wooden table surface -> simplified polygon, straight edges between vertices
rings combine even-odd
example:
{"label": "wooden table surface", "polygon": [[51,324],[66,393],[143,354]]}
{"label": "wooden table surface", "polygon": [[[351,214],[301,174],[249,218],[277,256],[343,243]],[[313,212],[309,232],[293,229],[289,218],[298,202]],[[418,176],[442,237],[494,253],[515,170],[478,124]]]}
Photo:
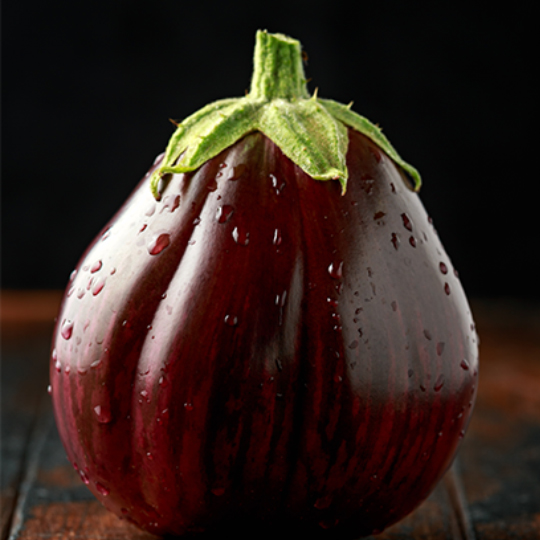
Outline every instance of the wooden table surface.
{"label": "wooden table surface", "polygon": [[[540,539],[540,311],[506,304],[478,302],[472,305],[481,341],[479,393],[473,419],[454,465],[430,497],[410,516],[378,536],[379,540],[456,540]],[[140,531],[106,511],[91,495],[67,460],[57,434],[48,393],[48,356],[52,325],[60,300],[59,292],[4,292],[1,305],[2,335],[2,411],[1,540],[59,539],[156,540],[154,536]]]}

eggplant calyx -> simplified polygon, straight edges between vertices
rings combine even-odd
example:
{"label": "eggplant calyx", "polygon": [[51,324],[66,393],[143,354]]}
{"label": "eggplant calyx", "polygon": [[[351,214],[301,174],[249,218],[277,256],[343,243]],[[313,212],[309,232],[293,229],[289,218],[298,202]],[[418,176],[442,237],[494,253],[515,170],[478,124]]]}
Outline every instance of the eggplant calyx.
{"label": "eggplant calyx", "polygon": [[255,131],[260,131],[276,144],[282,152],[312,178],[319,181],[338,180],[345,193],[348,176],[346,161],[348,143],[348,127],[357,130],[372,140],[412,178],[416,190],[420,189],[421,181],[418,171],[402,159],[378,127],[346,106],[331,100],[318,98],[317,91],[310,97],[307,89],[300,42],[284,35],[258,31],[256,37],[253,74],[250,91],[245,97],[219,100],[204,107],[180,123],[169,142],[161,166],[151,175],[150,186],[155,198],[159,200],[161,196],[158,188],[160,179],[167,174],[192,172],[249,133]]}

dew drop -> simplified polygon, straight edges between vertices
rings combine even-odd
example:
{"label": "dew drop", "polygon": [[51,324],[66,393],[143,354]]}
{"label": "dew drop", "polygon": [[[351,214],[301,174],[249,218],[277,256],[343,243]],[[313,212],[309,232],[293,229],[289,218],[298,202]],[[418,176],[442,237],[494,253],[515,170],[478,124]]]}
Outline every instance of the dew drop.
{"label": "dew drop", "polygon": [[90,482],[88,475],[83,471],[82,470],[78,470],[79,475],[84,484],[87,484],[87,486]]}
{"label": "dew drop", "polygon": [[395,249],[398,250],[400,244],[400,240],[397,234],[396,233],[392,233],[391,237],[391,241]]}
{"label": "dew drop", "polygon": [[216,216],[216,220],[220,223],[224,223],[228,221],[234,212],[233,206],[229,205],[222,205],[217,209]]}
{"label": "dew drop", "polygon": [[189,402],[185,402],[187,403],[184,403],[184,408],[188,411],[192,411],[193,409],[193,404]]}
{"label": "dew drop", "polygon": [[391,305],[393,311],[397,311],[397,302],[392,300]]}
{"label": "dew drop", "polygon": [[52,394],[52,386],[50,385],[48,385],[47,390],[48,394]]}
{"label": "dew drop", "polygon": [[157,204],[153,203],[152,204],[148,209],[145,214],[145,215],[149,217],[153,215],[155,213],[156,207],[156,205]]}
{"label": "dew drop", "polygon": [[355,340],[351,342],[348,347],[350,348],[348,349],[354,349],[358,347],[359,343],[357,340]]}
{"label": "dew drop", "polygon": [[436,351],[438,356],[441,356],[444,350],[445,343],[443,342],[438,342],[436,346]]}
{"label": "dew drop", "polygon": [[416,238],[414,236],[410,236],[409,241],[409,242],[412,247],[416,247]]}
{"label": "dew drop", "polygon": [[436,392],[440,391],[444,385],[445,381],[444,375],[442,374],[440,374],[436,380],[436,381],[433,388]]}
{"label": "dew drop", "polygon": [[99,294],[103,289],[105,285],[105,278],[102,278],[96,283],[92,291],[92,294],[95,296]]}
{"label": "dew drop", "polygon": [[225,316],[224,321],[226,325],[233,327],[237,325],[238,323],[238,319],[236,316],[230,315],[229,314]]}
{"label": "dew drop", "polygon": [[282,244],[282,238],[280,230],[276,228],[274,231],[273,244],[277,246]]}
{"label": "dew drop", "polygon": [[91,274],[92,273],[95,273],[101,269],[103,265],[101,260],[99,260],[95,262],[90,269]]}
{"label": "dew drop", "polygon": [[373,219],[376,221],[382,219],[386,214],[386,213],[382,211],[379,211],[374,214]]}
{"label": "dew drop", "polygon": [[248,232],[241,230],[237,227],[235,227],[232,233],[233,238],[236,243],[243,246],[247,246],[249,243],[249,236],[250,236],[249,232]]}
{"label": "dew drop", "polygon": [[447,266],[444,262],[440,262],[439,266],[441,273],[446,274],[447,274],[448,270]]}
{"label": "dew drop", "polygon": [[465,359],[463,359],[460,364],[461,368],[465,370],[469,370],[470,368],[470,366],[467,360]]}
{"label": "dew drop", "polygon": [[410,378],[414,375],[414,371],[411,369],[409,369],[408,372],[408,377]]}
{"label": "dew drop", "polygon": [[99,405],[98,404],[95,408],[94,406],[94,411],[97,417],[98,422],[101,423],[107,423],[111,422],[112,418],[110,412],[110,411]]}
{"label": "dew drop", "polygon": [[426,339],[431,340],[432,338],[432,336],[429,330],[425,329],[424,330],[423,332]]}
{"label": "dew drop", "polygon": [[170,234],[166,233],[163,233],[156,235],[148,245],[147,249],[150,255],[156,255],[160,254],[163,250],[169,246],[170,242]]}
{"label": "dew drop", "polygon": [[331,263],[328,268],[328,272],[331,277],[335,279],[339,279],[342,278],[343,272],[343,261],[342,261],[338,263]]}
{"label": "dew drop", "polygon": [[66,319],[65,319],[62,324],[61,331],[61,335],[64,339],[69,340],[71,337],[73,332],[74,322],[70,320]]}
{"label": "dew drop", "polygon": [[447,294],[445,295],[450,295],[450,287],[448,283],[445,283],[444,288],[444,292]]}
{"label": "dew drop", "polygon": [[100,483],[98,482],[96,482],[96,488],[99,493],[104,496],[108,496],[110,493],[110,489],[109,489]]}
{"label": "dew drop", "polygon": [[402,213],[401,215],[404,227],[408,230],[412,232],[413,229],[411,220],[410,219],[406,213]]}
{"label": "dew drop", "polygon": [[180,205],[181,200],[181,196],[177,194],[178,195],[167,195],[164,199],[162,203],[162,208],[160,212],[161,213],[168,209],[170,213],[174,212]]}

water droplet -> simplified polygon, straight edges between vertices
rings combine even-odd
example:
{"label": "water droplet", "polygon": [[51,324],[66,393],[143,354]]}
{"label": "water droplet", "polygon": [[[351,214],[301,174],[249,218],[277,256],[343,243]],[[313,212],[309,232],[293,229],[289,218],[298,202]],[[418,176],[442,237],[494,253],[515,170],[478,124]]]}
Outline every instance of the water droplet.
{"label": "water droplet", "polygon": [[88,475],[83,471],[82,470],[78,470],[79,475],[81,479],[84,483],[88,485],[90,482]]}
{"label": "water droplet", "polygon": [[357,340],[355,340],[351,342],[348,347],[350,348],[348,349],[354,349],[358,347],[359,343]]}
{"label": "water droplet", "polygon": [[109,489],[100,483],[98,482],[96,482],[96,488],[99,493],[104,496],[108,496],[110,493],[110,489]]}
{"label": "water droplet", "polygon": [[416,238],[414,236],[410,236],[409,241],[409,242],[412,247],[416,247]]}
{"label": "water droplet", "polygon": [[92,291],[92,294],[95,296],[99,294],[103,289],[104,288],[106,279],[104,278],[102,278],[96,283]]}
{"label": "water droplet", "polygon": [[444,288],[444,292],[447,294],[445,295],[450,295],[450,287],[448,283],[445,283]]}
{"label": "water droplet", "polygon": [[101,260],[99,260],[95,262],[90,269],[91,274],[92,273],[95,273],[101,269],[103,265]]}
{"label": "water droplet", "polygon": [[166,233],[162,233],[156,235],[148,245],[147,249],[150,255],[156,255],[160,254],[163,250],[169,246],[170,242],[170,234]]}
{"label": "water droplet", "polygon": [[232,327],[237,325],[238,323],[238,319],[236,316],[230,315],[229,314],[225,316],[224,321],[227,325]]}
{"label": "water droplet", "polygon": [[411,369],[409,369],[408,372],[408,377],[410,378],[414,375],[414,371]]}
{"label": "water droplet", "polygon": [[441,356],[444,350],[445,343],[443,342],[438,342],[436,346],[436,351],[438,356]]}
{"label": "water droplet", "polygon": [[413,228],[412,223],[410,219],[406,213],[402,213],[401,215],[404,227],[408,230],[412,232]]}
{"label": "water droplet", "polygon": [[436,392],[440,391],[444,385],[445,381],[444,375],[442,374],[440,374],[436,380],[436,381],[433,388]]}
{"label": "water droplet", "polygon": [[396,233],[392,233],[391,237],[391,241],[395,249],[398,250],[400,244],[400,240],[397,234]]}
{"label": "water droplet", "polygon": [[281,245],[282,241],[282,238],[280,230],[276,228],[274,231],[273,244],[274,245]]}
{"label": "water droplet", "polygon": [[49,384],[47,388],[47,390],[48,394],[52,394],[52,386]]}
{"label": "water droplet", "polygon": [[432,338],[432,336],[429,330],[425,329],[424,330],[423,332],[426,339],[431,340]]}
{"label": "water droplet", "polygon": [[90,368],[96,369],[97,368],[102,364],[102,359],[98,359],[90,364]]}
{"label": "water droplet", "polygon": [[73,332],[74,322],[70,320],[66,319],[65,319],[62,324],[61,331],[60,330],[61,335],[64,339],[69,340],[71,337]]}
{"label": "water droplet", "polygon": [[394,184],[392,183],[390,183],[390,186],[392,193],[396,193],[396,189]]}
{"label": "water droplet", "polygon": [[379,211],[375,213],[373,218],[375,221],[379,220],[386,215],[386,213],[382,211]]}
{"label": "water droplet", "polygon": [[249,243],[249,236],[250,236],[249,232],[248,232],[241,230],[237,227],[235,227],[232,233],[233,238],[236,243],[243,246],[247,246]]}
{"label": "water droplet", "polygon": [[178,195],[167,195],[164,199],[162,203],[162,208],[160,212],[161,213],[168,209],[170,213],[174,212],[180,205],[181,200],[181,196],[177,194]]}
{"label": "water droplet", "polygon": [[467,360],[465,359],[463,359],[460,364],[461,368],[465,370],[469,370],[470,368],[470,366]]}
{"label": "water droplet", "polygon": [[218,187],[217,183],[215,179],[211,179],[208,185],[207,186],[208,191],[212,192],[216,191]]}
{"label": "water droplet", "polygon": [[343,261],[342,261],[338,263],[331,263],[328,268],[328,272],[331,277],[335,279],[338,279],[342,278],[343,272]]}
{"label": "water droplet", "polygon": [[192,411],[193,409],[193,404],[189,402],[185,402],[187,403],[184,403],[184,408],[188,411]]}
{"label": "water droplet", "polygon": [[216,220],[220,223],[224,223],[228,221],[234,212],[233,206],[229,205],[222,205],[217,209],[216,216]]}
{"label": "water droplet", "polygon": [[111,422],[112,419],[111,414],[109,410],[99,405],[98,404],[95,408],[94,406],[94,411],[97,417],[98,422],[101,423],[107,423]]}
{"label": "water droplet", "polygon": [[440,262],[439,266],[441,273],[446,274],[447,274],[448,270],[447,266],[444,262]]}
{"label": "water droplet", "polygon": [[274,189],[277,195],[280,195],[285,186],[285,182],[280,183],[276,176],[272,174],[269,175],[272,183],[272,186]]}
{"label": "water droplet", "polygon": [[156,204],[154,203],[153,202],[146,212],[145,215],[149,217],[153,215],[155,212],[156,208]]}
{"label": "water droplet", "polygon": [[391,305],[393,311],[397,311],[397,302],[392,300]]}

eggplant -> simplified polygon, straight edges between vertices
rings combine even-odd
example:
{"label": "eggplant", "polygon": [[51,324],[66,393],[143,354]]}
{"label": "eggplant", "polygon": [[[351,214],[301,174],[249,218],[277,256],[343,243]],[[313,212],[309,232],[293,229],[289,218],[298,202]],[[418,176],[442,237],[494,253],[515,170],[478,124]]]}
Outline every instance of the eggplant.
{"label": "eggplant", "polygon": [[470,419],[477,389],[478,341],[466,294],[418,195],[420,174],[398,156],[380,130],[345,106],[307,94],[299,42],[281,35],[258,31],[252,89],[247,97],[213,103],[183,122],[130,197],[87,249],[69,280],[51,346],[50,380],[55,419],[68,457],[88,488],[106,508],[141,528],[158,535],[222,534],[226,531],[260,537],[282,531],[324,538],[349,539],[382,531],[414,510],[429,494],[451,464]]}

